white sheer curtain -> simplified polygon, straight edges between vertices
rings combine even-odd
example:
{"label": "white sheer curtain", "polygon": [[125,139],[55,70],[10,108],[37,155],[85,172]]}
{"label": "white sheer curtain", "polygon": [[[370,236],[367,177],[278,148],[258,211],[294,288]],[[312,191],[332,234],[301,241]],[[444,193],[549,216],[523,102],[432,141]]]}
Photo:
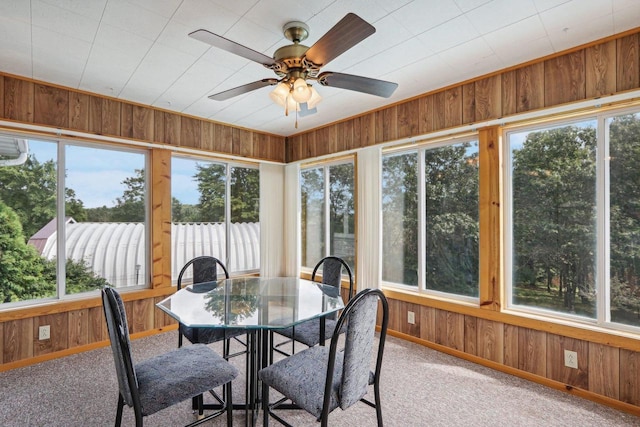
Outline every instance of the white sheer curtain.
{"label": "white sheer curtain", "polygon": [[262,163],[260,167],[260,275],[266,277],[275,277],[284,275],[284,227],[285,211],[284,207],[285,165],[267,164]]}
{"label": "white sheer curtain", "polygon": [[381,280],[381,213],[380,209],[381,203],[381,147],[371,147],[357,151],[357,201],[358,211],[357,232],[356,265],[357,291],[367,288],[379,288]]}
{"label": "white sheer curtain", "polygon": [[285,205],[284,214],[284,274],[287,276],[299,276],[300,272],[300,240],[299,236],[300,232],[299,182],[300,168],[298,163],[287,164],[284,168],[284,201]]}

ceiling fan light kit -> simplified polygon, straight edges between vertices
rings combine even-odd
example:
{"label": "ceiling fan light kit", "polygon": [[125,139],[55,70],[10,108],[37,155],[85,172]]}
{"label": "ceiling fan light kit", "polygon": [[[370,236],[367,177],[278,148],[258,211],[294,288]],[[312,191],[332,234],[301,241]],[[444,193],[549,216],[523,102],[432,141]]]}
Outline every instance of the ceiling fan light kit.
{"label": "ceiling fan light kit", "polygon": [[294,43],[278,48],[272,58],[218,35],[202,29],[189,33],[190,37],[237,55],[261,64],[275,72],[278,78],[263,79],[208,96],[213,100],[222,101],[267,86],[276,86],[269,95],[273,102],[285,109],[285,116],[291,111],[300,112],[301,117],[313,113],[322,98],[316,89],[308,81],[317,81],[320,85],[356,91],[387,98],[391,96],[397,87],[396,83],[343,73],[327,72],[320,73],[320,69],[328,63],[375,32],[374,27],[353,13],[349,13],[310,47],[300,44],[309,36],[309,28],[305,23],[298,21],[289,22],[282,27],[284,36]]}

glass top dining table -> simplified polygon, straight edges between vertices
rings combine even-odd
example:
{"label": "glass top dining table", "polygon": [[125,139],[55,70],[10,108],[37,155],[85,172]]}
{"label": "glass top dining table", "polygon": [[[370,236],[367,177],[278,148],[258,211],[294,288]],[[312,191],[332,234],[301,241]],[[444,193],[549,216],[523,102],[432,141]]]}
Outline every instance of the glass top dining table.
{"label": "glass top dining table", "polygon": [[247,412],[246,425],[255,425],[261,403],[265,409],[266,402],[260,402],[258,371],[270,363],[269,356],[272,336],[269,332],[282,328],[294,326],[308,320],[320,318],[320,335],[324,336],[324,316],[345,308],[338,288],[295,277],[242,277],[188,285],[155,305],[187,327],[219,328],[247,328],[248,343],[246,404],[240,405],[233,404],[234,408],[243,407]]}
{"label": "glass top dining table", "polygon": [[201,283],[187,286],[157,304],[159,308],[183,324],[190,327],[272,329],[294,326],[302,322],[334,312],[345,307],[338,288],[295,277],[275,277],[271,278],[253,277],[243,277]]}

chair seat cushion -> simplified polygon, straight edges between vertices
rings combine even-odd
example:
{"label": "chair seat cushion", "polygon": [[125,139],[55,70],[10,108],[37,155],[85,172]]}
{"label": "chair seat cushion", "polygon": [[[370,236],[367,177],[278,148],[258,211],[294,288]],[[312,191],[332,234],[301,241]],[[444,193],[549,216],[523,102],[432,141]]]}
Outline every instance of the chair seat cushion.
{"label": "chair seat cushion", "polygon": [[247,333],[247,329],[237,328],[231,328],[227,329],[215,328],[190,327],[180,324],[180,333],[190,342],[194,344],[209,344],[242,335]]}
{"label": "chair seat cushion", "polygon": [[135,367],[139,387],[142,410],[144,416],[152,414],[160,410],[198,395],[233,380],[238,374],[238,370],[210,348],[201,344],[196,344],[180,348],[137,363]]}
{"label": "chair seat cushion", "polygon": [[[293,327],[289,327],[275,330],[277,333],[302,343],[310,347],[317,345],[320,341],[320,318],[315,318],[299,324]],[[329,319],[325,319],[325,339],[330,339],[337,323],[336,320]]]}
{"label": "chair seat cushion", "polygon": [[[329,347],[323,346],[316,346],[304,350],[277,362],[259,371],[259,378],[271,387],[286,396],[291,398],[292,402],[315,416],[321,417],[329,351]],[[343,352],[337,352],[333,385],[331,392],[329,412],[338,407],[338,390],[342,373],[343,359]]]}

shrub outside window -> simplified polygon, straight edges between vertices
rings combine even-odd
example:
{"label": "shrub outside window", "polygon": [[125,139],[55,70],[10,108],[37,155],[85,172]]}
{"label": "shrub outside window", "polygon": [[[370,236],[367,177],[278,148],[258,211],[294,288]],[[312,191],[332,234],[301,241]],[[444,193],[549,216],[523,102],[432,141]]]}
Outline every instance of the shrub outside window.
{"label": "shrub outside window", "polygon": [[[71,144],[64,141],[25,139],[26,157],[18,164],[8,164],[0,159],[0,207],[3,247],[9,248],[3,251],[0,267],[0,303],[16,303],[57,298],[96,290],[107,284],[117,287],[142,287],[150,283],[147,256],[146,153],[139,150],[113,149],[104,146]],[[1,138],[5,142],[15,138],[8,135]]]}

